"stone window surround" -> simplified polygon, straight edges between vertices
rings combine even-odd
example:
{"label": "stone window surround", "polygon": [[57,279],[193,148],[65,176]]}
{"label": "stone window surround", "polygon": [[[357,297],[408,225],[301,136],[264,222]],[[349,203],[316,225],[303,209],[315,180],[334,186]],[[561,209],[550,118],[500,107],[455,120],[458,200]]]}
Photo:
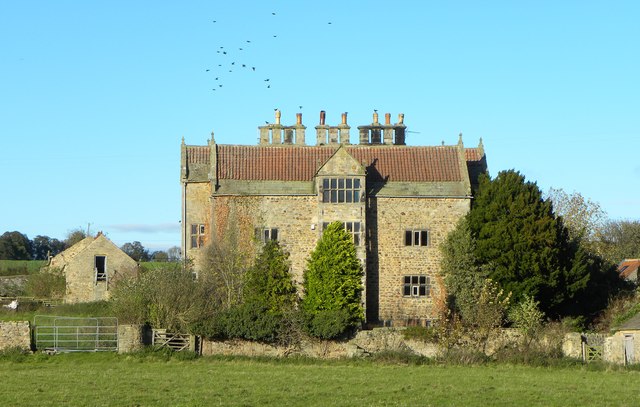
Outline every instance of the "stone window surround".
{"label": "stone window surround", "polygon": [[406,229],[404,233],[404,246],[413,246],[428,247],[430,234],[427,228],[421,228],[419,229]]}
{"label": "stone window surround", "polygon": [[362,192],[363,183],[359,177],[349,177],[342,176],[338,177],[322,177],[319,194],[320,198],[323,203],[335,203],[339,204],[358,203],[363,199],[364,195]]}
{"label": "stone window surround", "polygon": [[278,241],[278,232],[279,234],[278,228],[268,227],[263,227],[261,228],[256,228],[255,231],[256,239],[261,242],[265,243],[269,240],[273,240]]}
{"label": "stone window surround", "polygon": [[194,249],[200,248],[204,246],[205,235],[206,229],[204,224],[195,223],[191,225],[191,231],[190,238],[191,248]]}
{"label": "stone window surround", "polygon": [[407,298],[411,298],[430,297],[431,291],[431,282],[429,276],[420,274],[421,275],[407,275],[403,276],[403,297]]}

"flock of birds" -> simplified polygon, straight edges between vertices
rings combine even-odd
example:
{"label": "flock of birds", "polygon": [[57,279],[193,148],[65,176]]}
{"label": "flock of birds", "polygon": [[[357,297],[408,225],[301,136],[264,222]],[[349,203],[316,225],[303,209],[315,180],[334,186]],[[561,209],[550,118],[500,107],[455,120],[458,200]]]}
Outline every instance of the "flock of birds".
{"label": "flock of birds", "polygon": [[[239,46],[230,47],[220,46],[216,51],[216,56],[219,57],[216,66],[206,68],[205,71],[214,75],[214,86],[211,91],[220,90],[224,85],[224,78],[229,76],[229,74],[237,73],[242,71],[253,74],[258,72],[256,66],[245,61],[247,56],[246,50],[253,45],[252,40],[247,39]],[[272,83],[271,78],[265,78],[261,80],[266,89],[271,89]],[[277,38],[278,34],[273,34],[271,38]],[[276,13],[272,11],[271,16],[275,17]],[[218,20],[212,20],[212,23],[216,24]],[[327,22],[330,26],[333,23]]]}

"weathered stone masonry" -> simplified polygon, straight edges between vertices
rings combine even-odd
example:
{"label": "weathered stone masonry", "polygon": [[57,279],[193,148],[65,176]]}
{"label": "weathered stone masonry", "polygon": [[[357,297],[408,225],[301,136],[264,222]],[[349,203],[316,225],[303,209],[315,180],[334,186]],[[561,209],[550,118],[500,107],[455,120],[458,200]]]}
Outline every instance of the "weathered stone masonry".
{"label": "weathered stone masonry", "polygon": [[275,123],[259,127],[260,139],[258,146],[218,145],[213,137],[206,146],[181,146],[181,180],[183,188],[182,253],[199,263],[205,244],[218,237],[212,232],[232,224],[248,242],[253,242],[255,229],[267,237],[276,238],[289,253],[296,282],[301,283],[307,259],[321,235],[324,225],[334,221],[341,221],[354,237],[358,255],[363,265],[364,302],[368,322],[383,322],[391,324],[424,323],[437,317],[437,308],[444,294],[439,273],[440,252],[438,248],[448,233],[470,208],[471,192],[479,174],[487,169],[482,143],[476,148],[465,148],[461,138],[457,146],[405,146],[406,129],[402,113],[395,124],[391,123],[390,114],[385,114],[385,124],[378,123],[378,114],[374,112],[372,124],[358,127],[359,144],[351,145],[346,113],[342,115],[342,122],[336,126],[327,126],[325,112],[321,112],[319,125],[315,127],[315,146],[306,145],[306,128],[299,113],[293,126],[282,126],[278,110]]}

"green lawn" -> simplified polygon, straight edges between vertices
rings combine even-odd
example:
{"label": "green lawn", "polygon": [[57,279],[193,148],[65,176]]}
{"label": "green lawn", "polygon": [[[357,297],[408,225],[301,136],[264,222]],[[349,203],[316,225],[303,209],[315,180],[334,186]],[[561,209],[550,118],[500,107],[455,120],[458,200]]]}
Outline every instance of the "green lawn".
{"label": "green lawn", "polygon": [[32,274],[38,272],[42,266],[46,265],[47,261],[33,260],[35,261],[27,260],[0,260],[0,276],[23,275]]}
{"label": "green lawn", "polygon": [[502,365],[471,366],[395,365],[363,361],[327,361],[202,358],[195,360],[164,359],[107,353],[103,354],[68,354],[52,356],[38,355],[14,359],[0,358],[0,373],[2,388],[0,399],[1,405],[22,406],[58,406],[62,405],[85,406],[103,405],[124,406],[192,406],[229,405],[252,406],[274,405],[327,406],[411,405],[418,406],[635,406],[640,402],[639,371],[592,369],[581,366],[558,368],[542,368]]}

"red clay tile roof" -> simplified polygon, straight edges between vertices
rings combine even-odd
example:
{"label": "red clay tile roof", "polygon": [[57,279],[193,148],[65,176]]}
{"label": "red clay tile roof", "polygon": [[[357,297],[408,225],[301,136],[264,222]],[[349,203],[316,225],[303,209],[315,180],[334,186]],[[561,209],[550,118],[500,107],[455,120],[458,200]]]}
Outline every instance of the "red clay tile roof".
{"label": "red clay tile roof", "polygon": [[482,156],[479,148],[466,148],[465,151],[465,157],[467,161],[480,161],[482,158]]}
{"label": "red clay tile roof", "polygon": [[[218,175],[220,179],[255,180],[310,181],[319,169],[337,150],[338,146],[264,146],[218,145]],[[370,178],[386,179],[390,181],[427,182],[454,182],[462,180],[459,163],[457,146],[419,147],[393,146],[345,146],[346,151],[357,160],[367,166]],[[209,146],[187,146],[187,164],[209,164]]]}
{"label": "red clay tile roof", "polygon": [[186,150],[186,154],[187,164],[209,164],[210,160],[209,154],[210,150],[209,146],[187,146]]}

